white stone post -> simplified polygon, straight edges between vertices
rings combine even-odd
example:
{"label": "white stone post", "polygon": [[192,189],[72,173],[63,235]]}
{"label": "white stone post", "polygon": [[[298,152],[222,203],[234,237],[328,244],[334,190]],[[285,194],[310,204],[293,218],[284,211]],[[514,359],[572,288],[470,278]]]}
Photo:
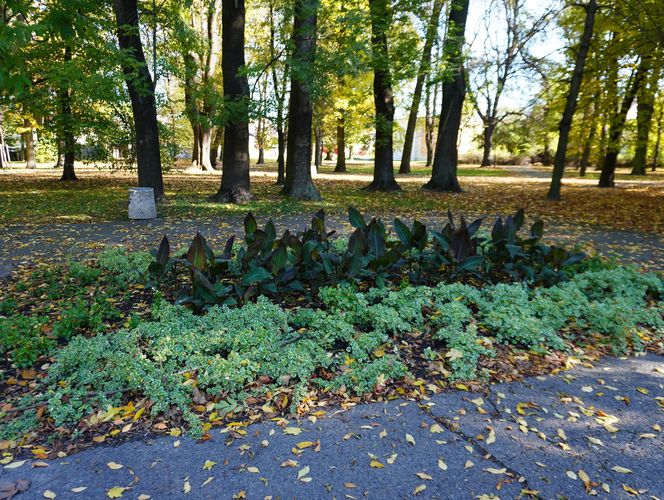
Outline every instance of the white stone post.
{"label": "white stone post", "polygon": [[140,219],[153,219],[157,217],[156,205],[153,188],[143,187],[136,188],[129,188],[129,200],[128,213],[129,219],[135,220]]}

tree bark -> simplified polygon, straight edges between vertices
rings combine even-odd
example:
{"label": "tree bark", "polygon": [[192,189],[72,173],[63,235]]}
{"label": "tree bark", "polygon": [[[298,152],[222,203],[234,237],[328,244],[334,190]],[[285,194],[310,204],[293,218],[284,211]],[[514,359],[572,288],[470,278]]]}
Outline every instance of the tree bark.
{"label": "tree bark", "polygon": [[318,126],[314,128],[315,148],[314,161],[317,173],[322,163],[323,159],[322,155],[323,143],[323,136],[321,128]]}
{"label": "tree bark", "polygon": [[342,115],[338,120],[336,132],[337,132],[337,157],[334,172],[342,173],[347,171],[346,166],[346,160],[345,156],[346,152],[345,139],[345,117]]}
{"label": "tree bark", "polygon": [[126,58],[123,62],[122,67],[131,101],[136,135],[136,152],[139,187],[153,187],[155,199],[159,201],[164,198],[164,192],[159,143],[159,136],[153,83],[147,67],[140,36],[137,4],[137,0],[114,0],[114,9],[117,22],[117,31],[119,46]]}
{"label": "tree bark", "polygon": [[373,181],[363,189],[370,191],[396,191],[401,189],[395,180],[393,162],[393,139],[394,99],[391,80],[387,34],[391,20],[389,0],[369,0],[372,36],[372,64],[374,73],[373,88],[375,111],[375,152]]}
{"label": "tree bark", "polygon": [[223,128],[218,128],[214,130],[214,137],[211,148],[210,153],[210,161],[211,165],[214,170],[220,170],[221,165],[219,161],[220,159],[220,148],[223,143]]}
{"label": "tree bark", "polygon": [[492,139],[495,128],[495,125],[491,123],[484,123],[483,130],[483,155],[481,165],[483,167],[491,166],[493,162],[491,161],[492,143]]}
{"label": "tree bark", "polygon": [[638,91],[649,69],[649,58],[642,58],[636,71],[626,89],[624,97],[619,110],[612,118],[609,125],[607,151],[602,166],[598,187],[605,188],[615,187],[615,183],[614,179],[618,156],[620,149],[620,143],[627,117],[628,112],[632,105]]}
{"label": "tree bark", "polygon": [[285,183],[281,193],[301,200],[321,200],[320,195],[313,183],[311,172],[311,165],[313,106],[312,100],[311,83],[313,76],[316,45],[318,0],[295,0],[292,42],[293,52],[292,56],[291,85],[288,124],[288,139]]}
{"label": "tree bark", "polygon": [[646,175],[647,160],[647,156],[651,124],[654,113],[654,101],[657,82],[659,78],[659,70],[653,68],[649,78],[644,83],[637,94],[637,140],[634,157],[632,161],[632,170],[631,175]]}
{"label": "tree bark", "polygon": [[657,133],[656,140],[653,152],[653,159],[652,164],[651,171],[655,172],[659,165],[659,161],[661,144],[661,140],[664,124],[664,106],[660,104],[657,122]]}
{"label": "tree bark", "polygon": [[426,189],[435,191],[458,192],[462,191],[458,181],[457,172],[458,153],[457,144],[466,90],[466,84],[462,52],[465,41],[465,28],[469,5],[469,0],[452,0],[448,20],[448,33],[443,46],[443,54],[452,74],[443,84],[443,95],[438,133],[432,169],[432,176],[429,182],[422,187]]}
{"label": "tree bark", "polygon": [[561,199],[561,181],[564,173],[569,135],[583,77],[586,60],[593,34],[597,4],[597,0],[592,0],[585,6],[586,14],[581,42],[577,54],[564,110],[559,125],[559,137],[555,157],[552,179],[547,199],[557,201]]}
{"label": "tree bark", "polygon": [[[63,86],[60,91],[61,119],[61,133],[63,140],[63,172],[60,181],[73,181],[77,180],[74,168],[75,156],[75,145],[76,147],[73,125],[74,124],[72,115],[70,90],[67,86]],[[66,45],[64,53],[64,61],[65,65],[71,61],[72,56],[71,47]]]}
{"label": "tree bark", "polygon": [[36,169],[37,165],[36,160],[36,152],[35,147],[34,134],[32,128],[32,121],[27,118],[24,121],[24,126],[27,130],[23,133],[23,137],[25,146],[25,153],[26,169]]}
{"label": "tree bark", "polygon": [[437,106],[438,83],[436,82],[433,87],[434,93],[432,107],[430,102],[431,96],[430,94],[431,84],[427,85],[426,97],[425,128],[426,161],[426,166],[429,167],[432,165],[434,149],[433,141],[435,125],[434,117]]}
{"label": "tree bark", "polygon": [[235,0],[234,2],[224,1],[222,5],[222,63],[224,96],[232,112],[224,127],[223,167],[220,190],[212,197],[213,201],[239,203],[251,200],[249,166],[249,133],[248,112],[249,88],[246,74],[242,74],[242,70],[245,65],[245,7],[244,0]]}
{"label": "tree bark", "polygon": [[[278,151],[277,164],[277,176],[276,185],[282,185],[285,183],[285,157],[286,141],[284,128],[285,124],[284,109],[284,105],[288,75],[288,67],[286,65],[280,80],[277,71],[276,63],[271,65],[271,73],[273,85],[273,90],[276,103],[276,120],[275,124],[277,131],[277,147]],[[277,57],[276,52],[276,32],[274,16],[274,7],[271,0],[269,3],[270,39],[270,55],[272,60],[276,61]]]}
{"label": "tree bark", "polygon": [[427,76],[430,69],[432,48],[438,31],[440,14],[444,0],[434,0],[432,11],[427,27],[422,55],[418,72],[414,91],[404,140],[403,151],[399,169],[399,173],[406,174],[411,172],[411,168],[410,164],[414,138],[422,91]]}

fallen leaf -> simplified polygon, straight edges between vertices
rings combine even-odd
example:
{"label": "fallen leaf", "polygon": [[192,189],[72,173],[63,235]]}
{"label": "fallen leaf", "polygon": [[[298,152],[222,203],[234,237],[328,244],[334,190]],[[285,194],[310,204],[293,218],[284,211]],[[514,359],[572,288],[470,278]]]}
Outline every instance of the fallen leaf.
{"label": "fallen leaf", "polygon": [[432,433],[443,433],[444,431],[444,430],[439,424],[435,423],[430,426],[429,431]]}
{"label": "fallen leaf", "polygon": [[19,460],[21,461],[16,461],[4,466],[4,469],[15,469],[20,467],[24,465],[27,461],[28,460]]}
{"label": "fallen leaf", "polygon": [[498,468],[485,468],[484,470],[489,473],[499,475],[504,474],[508,471],[507,470],[506,468],[496,469]]}
{"label": "fallen leaf", "polygon": [[254,466],[249,466],[251,467],[247,467],[246,470],[251,473],[260,473],[260,472],[259,468]]}
{"label": "fallen leaf", "polygon": [[431,476],[424,472],[417,472],[416,475],[420,478],[424,480],[431,480],[433,479],[432,476]]}
{"label": "fallen leaf", "polygon": [[120,469],[124,467],[122,464],[114,463],[116,462],[111,461],[106,464],[109,469],[116,470]]}
{"label": "fallen leaf", "polygon": [[632,470],[619,466],[614,466],[610,469],[612,470],[619,473],[629,474],[633,472]]}
{"label": "fallen leaf", "polygon": [[186,494],[190,493],[191,489],[191,485],[189,481],[189,477],[185,478],[183,486],[183,493]]}
{"label": "fallen leaf", "polygon": [[438,463],[438,467],[442,470],[447,470],[448,468],[447,464],[446,464],[442,458],[439,458]]}
{"label": "fallen leaf", "polygon": [[415,441],[414,437],[410,434],[407,433],[405,436],[406,437],[406,441],[412,445],[415,446]]}
{"label": "fallen leaf", "polygon": [[106,491],[106,494],[108,498],[120,498],[122,497],[124,492],[127,488],[123,487],[116,486]]}
{"label": "fallen leaf", "polygon": [[42,495],[43,495],[44,498],[51,500],[56,498],[56,493],[50,490],[45,490]]}
{"label": "fallen leaf", "polygon": [[384,466],[384,464],[383,464],[377,460],[374,459],[370,461],[370,467],[375,468],[383,468]]}
{"label": "fallen leaf", "polygon": [[84,491],[88,488],[84,486],[80,487],[76,487],[69,490],[75,493],[79,493]]}
{"label": "fallen leaf", "polygon": [[294,435],[299,435],[302,431],[302,429],[301,428],[293,427],[286,427],[282,430],[285,434]]}
{"label": "fallen leaf", "polygon": [[310,471],[310,467],[308,466],[306,466],[300,470],[297,475],[297,479],[300,480],[306,476]]}
{"label": "fallen leaf", "polygon": [[425,490],[426,490],[426,485],[423,484],[418,486],[413,490],[413,495],[417,495]]}

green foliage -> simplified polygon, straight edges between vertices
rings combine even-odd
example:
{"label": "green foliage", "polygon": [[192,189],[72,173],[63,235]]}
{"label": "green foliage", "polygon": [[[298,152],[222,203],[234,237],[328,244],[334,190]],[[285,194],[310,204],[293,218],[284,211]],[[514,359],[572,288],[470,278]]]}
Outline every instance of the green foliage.
{"label": "green foliage", "polygon": [[47,322],[47,318],[43,317],[38,317],[18,315],[7,317],[0,317],[0,354],[9,354],[16,365],[20,367],[25,367],[32,366],[41,355],[52,350],[56,344],[54,339],[45,335],[42,329]]}
{"label": "green foliage", "polygon": [[76,337],[59,352],[48,376],[50,412],[58,424],[74,422],[96,408],[119,404],[124,393],[138,393],[154,402],[153,412],[162,412],[175,405],[196,433],[200,432],[200,423],[191,411],[192,385],[184,383],[192,373],[199,391],[220,395],[217,411],[241,410],[243,400],[250,396],[264,397],[264,387],[254,381],[267,376],[269,387],[291,385],[294,391],[293,411],[312,383],[326,390],[347,390],[359,395],[382,389],[389,381],[407,377],[409,360],[399,351],[409,332],[421,331],[425,360],[446,359],[453,380],[476,378],[480,357],[496,355],[490,345],[495,341],[536,350],[565,349],[565,340],[574,341],[577,334],[597,333],[618,351],[629,347],[639,349],[638,329],[647,326],[655,334],[664,334],[662,293],[664,281],[654,274],[642,274],[628,268],[584,272],[557,286],[530,288],[521,283],[506,283],[480,288],[458,283],[409,287],[399,290],[374,288],[362,293],[349,284],[319,289],[320,305],[286,310],[262,297],[241,307],[211,306],[205,315],[195,315],[191,310],[159,300],[155,301],[154,320],[114,333],[103,333],[91,338]]}
{"label": "green foliage", "polygon": [[125,248],[113,247],[106,249],[99,254],[98,259],[98,264],[101,269],[110,272],[116,279],[118,283],[141,283],[145,281],[147,274],[148,267],[152,261],[152,256],[147,252],[127,252]]}
{"label": "green foliage", "polygon": [[396,239],[392,239],[381,220],[375,217],[367,223],[364,216],[353,207],[349,207],[348,218],[354,230],[344,247],[329,238],[334,233],[326,231],[324,211],[320,210],[313,216],[310,228],[295,235],[288,230],[278,239],[274,224],[270,219],[264,229],[259,229],[255,217],[250,212],[245,219],[245,244],[240,246],[233,259],[234,237],[228,240],[222,254],[217,257],[200,233],[195,236],[186,255],[171,259],[168,238],[164,238],[150,266],[151,281],[156,282],[163,280],[173,283],[179,279],[178,267],[188,269],[189,283],[179,301],[200,312],[215,304],[243,304],[259,295],[277,296],[295,292],[314,293],[322,287],[347,282],[361,282],[379,287],[406,277],[412,283],[454,279],[463,274],[470,274],[484,281],[530,281],[550,284],[560,282],[569,276],[569,267],[582,261],[586,256],[542,243],[543,222],[534,223],[528,238],[519,237],[519,232],[524,221],[523,209],[506,219],[498,218],[490,236],[478,233],[482,218],[467,224],[463,216],[458,227],[451,214],[445,227],[440,231],[430,230],[416,219],[411,229],[398,218],[393,222]]}

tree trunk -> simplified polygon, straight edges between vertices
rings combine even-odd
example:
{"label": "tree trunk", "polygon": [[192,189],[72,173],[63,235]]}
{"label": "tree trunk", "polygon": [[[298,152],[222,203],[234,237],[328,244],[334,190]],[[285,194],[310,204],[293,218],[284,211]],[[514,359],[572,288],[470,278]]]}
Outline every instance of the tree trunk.
{"label": "tree trunk", "polygon": [[661,144],[661,140],[664,124],[664,105],[660,105],[660,107],[657,122],[657,133],[656,140],[653,152],[653,159],[652,164],[651,171],[655,172],[659,165],[659,161]]}
{"label": "tree trunk", "polygon": [[345,117],[342,115],[339,119],[336,130],[337,134],[337,157],[334,172],[346,172],[346,160],[345,156],[346,152],[345,139]]}
{"label": "tree trunk", "polygon": [[429,167],[432,165],[434,149],[433,146],[433,140],[435,124],[434,118],[437,102],[438,85],[437,82],[434,86],[433,107],[430,102],[431,96],[431,85],[430,81],[427,85],[426,98],[425,105],[426,103],[425,120],[425,134],[426,156],[426,166]]}
{"label": "tree trunk", "polygon": [[481,165],[483,167],[491,166],[493,162],[491,160],[492,145],[492,141],[493,133],[495,129],[495,125],[490,123],[484,123],[483,132],[483,155]]}
{"label": "tree trunk", "polygon": [[466,90],[466,85],[462,51],[465,40],[465,27],[469,5],[469,0],[451,0],[448,22],[448,33],[443,48],[444,57],[452,74],[443,84],[443,95],[438,133],[432,169],[432,176],[429,182],[423,186],[425,189],[437,191],[458,192],[462,191],[458,181],[457,172],[458,151],[457,144]]}
{"label": "tree trunk", "polygon": [[214,171],[212,164],[211,155],[213,154],[212,149],[213,137],[214,129],[206,127],[200,127],[200,145],[199,156],[200,162],[199,164],[201,168],[207,171]]}
{"label": "tree trunk", "polygon": [[411,169],[410,164],[418,113],[421,99],[422,89],[431,65],[431,53],[434,41],[438,32],[440,13],[442,9],[443,0],[434,0],[431,16],[428,23],[422,55],[416,81],[404,141],[402,156],[400,164],[399,173],[404,174],[410,173]]}
{"label": "tree trunk", "polygon": [[245,58],[245,11],[244,0],[235,0],[234,2],[224,1],[222,5],[222,62],[224,98],[232,104],[234,113],[229,117],[224,127],[223,168],[220,190],[212,197],[213,201],[240,203],[251,200],[250,185],[250,173],[248,113],[249,88],[246,74],[244,74]]}
{"label": "tree trunk", "polygon": [[597,10],[597,0],[590,0],[589,4],[585,6],[586,14],[583,34],[577,55],[564,110],[559,125],[559,137],[556,151],[551,185],[546,199],[557,201],[561,199],[561,181],[564,174],[567,148],[571,126],[577,103],[584,72],[586,59],[592,38],[594,29],[595,14]]}
{"label": "tree trunk", "polygon": [[659,69],[653,69],[649,78],[642,86],[640,90],[637,94],[637,142],[635,150],[635,154],[632,163],[632,170],[631,175],[646,175],[647,157],[648,148],[651,124],[654,113],[654,101],[657,82],[659,78]]}
{"label": "tree trunk", "polygon": [[27,118],[24,121],[24,126],[27,130],[23,133],[23,137],[25,146],[25,153],[26,169],[36,169],[37,165],[36,160],[36,153],[35,146],[34,135],[32,127],[32,121]]}
{"label": "tree trunk", "polygon": [[285,152],[286,144],[284,130],[280,127],[278,127],[277,134],[278,157],[277,158],[277,178],[276,185],[283,185],[285,182]]}
{"label": "tree trunk", "polygon": [[320,195],[313,183],[311,172],[311,145],[313,111],[311,81],[313,79],[316,41],[318,0],[295,0],[292,42],[293,52],[292,56],[294,69],[291,73],[291,86],[288,123],[288,153],[286,167],[286,176],[282,194],[302,200],[321,200]]}
{"label": "tree trunk", "polygon": [[220,148],[223,142],[223,128],[217,128],[214,134],[214,138],[210,152],[210,164],[214,170],[221,170],[220,155]]}
{"label": "tree trunk", "polygon": [[314,162],[317,172],[322,164],[323,158],[322,154],[323,144],[323,134],[320,126],[316,126],[318,127],[314,127],[315,149],[314,158]]}
{"label": "tree trunk", "polygon": [[579,166],[579,174],[581,177],[585,177],[588,165],[589,165],[591,152],[592,152],[592,146],[596,133],[597,125],[596,120],[597,119],[593,118],[587,138],[584,145]]}
{"label": "tree trunk", "polygon": [[602,188],[607,188],[615,186],[614,178],[618,155],[620,150],[620,143],[627,117],[628,112],[632,105],[638,91],[649,68],[649,59],[643,57],[636,71],[628,85],[619,112],[612,117],[609,127],[608,138],[607,151],[602,164],[602,168],[598,186]]}
{"label": "tree trunk", "polygon": [[[60,181],[73,181],[77,180],[74,169],[75,155],[75,148],[76,144],[73,127],[73,121],[70,90],[65,85],[60,92],[61,118],[61,133],[63,140],[63,173]],[[71,48],[68,44],[65,48],[64,59],[65,66],[72,59]]]}
{"label": "tree trunk", "polygon": [[56,163],[53,167],[53,169],[60,169],[63,167],[64,161],[64,141],[60,139],[58,139],[57,144],[57,156]]}
{"label": "tree trunk", "polygon": [[375,152],[373,181],[363,189],[370,191],[395,191],[401,189],[394,178],[393,155],[393,137],[394,99],[389,64],[389,56],[387,36],[387,32],[390,27],[391,16],[389,11],[390,7],[388,0],[369,0],[372,35],[372,64],[374,73],[373,88],[375,111]]}
{"label": "tree trunk", "polygon": [[131,101],[136,135],[136,152],[139,187],[153,187],[155,199],[160,200],[164,198],[164,193],[159,144],[159,136],[153,83],[146,64],[140,36],[137,4],[137,0],[114,0],[114,8],[118,29],[118,39],[120,48],[130,59],[122,65],[125,79]]}
{"label": "tree trunk", "polygon": [[325,161],[330,161],[333,159],[332,154],[333,153],[332,149],[328,148],[325,154]]}

